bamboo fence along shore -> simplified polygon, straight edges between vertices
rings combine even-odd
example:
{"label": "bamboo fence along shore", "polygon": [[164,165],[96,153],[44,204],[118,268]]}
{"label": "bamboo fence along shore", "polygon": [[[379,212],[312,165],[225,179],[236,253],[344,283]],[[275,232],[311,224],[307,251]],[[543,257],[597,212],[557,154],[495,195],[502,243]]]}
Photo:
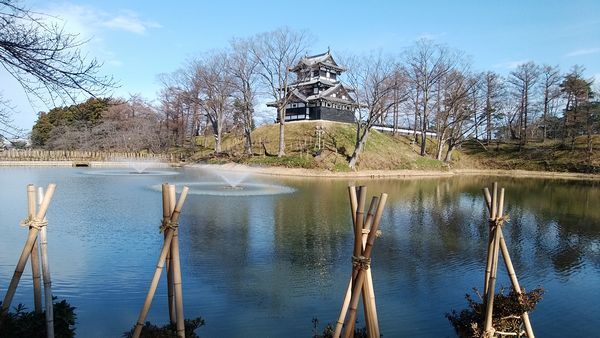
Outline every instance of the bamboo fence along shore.
{"label": "bamboo fence along shore", "polygon": [[0,161],[13,161],[34,162],[38,161],[45,162],[78,161],[95,161],[97,162],[112,161],[116,159],[129,160],[152,160],[168,162],[174,162],[178,160],[174,154],[160,154],[133,152],[113,152],[91,151],[78,151],[56,150],[27,149],[19,150],[20,149],[0,150]]}

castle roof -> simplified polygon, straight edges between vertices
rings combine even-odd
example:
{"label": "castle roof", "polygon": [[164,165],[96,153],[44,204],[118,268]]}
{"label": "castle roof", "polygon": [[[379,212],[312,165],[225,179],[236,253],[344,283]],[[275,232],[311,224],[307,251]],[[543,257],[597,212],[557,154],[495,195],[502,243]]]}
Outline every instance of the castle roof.
{"label": "castle roof", "polygon": [[333,58],[329,50],[327,52],[320,54],[310,56],[306,56],[300,60],[296,66],[290,68],[290,72],[291,71],[295,72],[307,67],[312,68],[320,64],[327,68],[334,69],[340,72],[345,71],[345,68],[337,64],[337,63]]}

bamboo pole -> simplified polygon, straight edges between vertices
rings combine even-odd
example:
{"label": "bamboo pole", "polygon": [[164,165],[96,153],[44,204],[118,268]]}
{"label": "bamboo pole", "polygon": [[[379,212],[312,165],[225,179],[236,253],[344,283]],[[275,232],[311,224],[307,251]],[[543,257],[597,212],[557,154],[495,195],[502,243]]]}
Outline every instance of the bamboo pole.
{"label": "bamboo pole", "polygon": [[[489,279],[491,271],[493,258],[492,254],[493,252],[493,230],[490,225],[488,228],[488,243],[487,250],[486,265],[484,277],[484,292],[483,297],[485,302],[487,298],[488,287],[489,283]],[[492,195],[487,187],[483,189],[485,198],[490,201],[487,204],[490,215],[489,219],[490,221],[495,218],[495,213],[493,212],[492,201]]]}
{"label": "bamboo pole", "polygon": [[[47,249],[47,231],[46,226],[43,226],[40,231],[40,239],[41,259],[42,271],[44,286],[44,290],[45,316],[46,322],[47,338],[54,338],[54,322],[53,305],[51,281]],[[38,203],[44,200],[44,192],[42,187],[38,187]]]}
{"label": "bamboo pole", "polygon": [[[167,235],[160,253],[159,257],[153,277],[151,281],[150,287],[139,315],[133,334],[133,338],[139,338],[155,292],[160,278],[161,273],[165,263],[167,253],[170,249],[172,240],[174,233],[173,229],[169,227],[166,229]],[[188,192],[189,188],[184,186],[178,201],[170,219],[171,224],[177,223],[184,202]]]}
{"label": "bamboo pole", "polygon": [[[365,315],[370,325],[366,326],[371,329],[370,334],[371,337],[379,337],[379,331],[374,292],[372,280],[371,269],[368,269],[363,292],[366,290],[367,296],[363,295],[363,304],[365,304]],[[336,326],[333,337],[337,338],[340,336],[345,317],[349,306],[352,290],[352,280],[350,280],[347,289],[338,320]],[[362,240],[362,250],[364,250],[369,232],[373,221],[375,211],[377,207],[379,199],[378,197],[373,197],[367,216],[361,236]],[[357,205],[356,190],[354,186],[349,186],[349,195],[351,208],[353,219],[353,225],[355,222]]]}
{"label": "bamboo pole", "polygon": [[[28,237],[18,261],[12,278],[2,303],[2,311],[7,310],[10,306],[27,261],[31,253],[32,248],[38,233],[38,227],[32,227],[29,232]],[[56,184],[50,184],[45,195],[40,207],[37,212],[34,221],[39,224],[44,220],[46,212],[55,190]]]}
{"label": "bamboo pole", "polygon": [[[491,270],[489,276],[485,307],[484,335],[491,331],[492,327],[493,304],[494,302],[495,284],[497,277],[497,269],[499,249],[499,232],[501,227],[497,221],[499,219],[497,215],[502,215],[503,211],[498,209],[497,183],[495,181],[491,206],[493,217],[490,218],[490,227],[493,227],[493,240],[492,259]],[[503,189],[500,196],[503,198]],[[498,204],[503,205],[503,201]]]}
{"label": "bamboo pole", "polygon": [[[357,271],[356,282],[354,283],[348,313],[348,317],[346,320],[346,329],[343,337],[348,338],[354,335],[354,325],[350,325],[356,321],[356,312],[364,280],[366,276],[366,269],[357,266],[353,269]],[[387,198],[387,194],[381,194],[381,195],[371,230],[368,236],[367,242],[362,256],[368,261],[370,259],[375,238],[376,238],[376,233],[379,227],[379,224]]]}
{"label": "bamboo pole", "polygon": [[[37,239],[34,242],[31,253],[31,263],[33,283],[34,297],[34,306],[35,312],[40,313],[42,312],[41,280],[40,267],[40,262],[38,242]],[[28,209],[28,218],[32,220],[35,216],[36,206],[36,197],[35,186],[30,183],[27,187]]]}
{"label": "bamboo pole", "polygon": [[[352,290],[352,283],[353,281],[351,276],[348,285],[344,300],[341,307],[340,314],[336,323],[336,326],[333,337],[335,338],[339,338],[342,330],[342,328],[350,301]],[[357,203],[356,187],[353,185],[349,185],[348,188],[353,228],[354,230],[356,226],[356,217]]]}
{"label": "bamboo pole", "polygon": [[[357,258],[361,256],[363,252],[362,239],[363,228],[364,222],[364,209],[366,201],[367,190],[367,186],[360,186],[358,192],[358,201],[354,226],[354,235],[355,233],[354,242],[353,259]],[[352,284],[353,290],[356,286],[356,277],[358,273],[358,270],[353,268],[352,273]],[[354,329],[355,322],[346,324],[351,326],[352,330]],[[362,282],[360,285],[362,286]]]}
{"label": "bamboo pole", "polygon": [[[370,323],[367,326],[369,334],[369,337],[379,337],[380,333],[378,324],[378,320],[372,276],[372,270],[369,268],[366,272],[366,278],[363,287],[363,303],[367,304],[365,307],[365,313],[366,321]],[[379,201],[379,197],[373,197],[365,223],[362,239],[363,251],[366,247],[367,239],[371,229],[375,211]]]}
{"label": "bamboo pole", "polygon": [[[176,321],[177,336],[181,338],[185,338],[184,316],[183,305],[182,280],[181,275],[180,258],[178,237],[178,228],[173,229],[173,235],[171,247],[173,282],[173,286],[175,293]],[[169,189],[171,205],[174,211],[175,205],[175,185],[169,185]]]}
{"label": "bamboo pole", "polygon": [[350,203],[351,208],[351,212],[353,224],[353,227],[356,223],[356,213],[358,201],[357,202],[356,187],[352,185],[348,187]]}
{"label": "bamboo pole", "polygon": [[[514,292],[521,296],[522,292],[518,280],[512,262],[502,231],[499,232],[500,240],[500,247],[506,268],[513,287]],[[534,335],[530,320],[527,312],[525,312],[521,315],[524,324],[526,333],[528,338],[534,338]],[[491,209],[491,196],[486,195],[486,205]],[[503,201],[503,195],[501,200]],[[504,209],[500,208],[502,210]]]}
{"label": "bamboo pole", "polygon": [[[362,295],[366,327],[369,337],[379,337],[376,309],[376,305],[374,301],[374,292],[372,278],[371,269],[367,269],[365,278],[362,289]],[[371,228],[375,210],[376,210],[378,202],[378,197],[373,197],[364,224],[361,237],[362,250],[364,251]]]}
{"label": "bamboo pole", "polygon": [[340,312],[340,314],[336,323],[336,327],[334,333],[333,338],[339,338],[341,334],[342,329],[347,312],[350,303],[352,292],[352,280],[350,277],[345,296]]}
{"label": "bamboo pole", "polygon": [[[171,255],[169,250],[166,257],[167,283],[168,307],[170,324],[174,325],[176,324],[175,311],[174,295],[173,286],[173,277],[171,263]],[[169,184],[165,182],[162,186],[162,196],[163,218],[163,224],[169,221],[172,211],[171,206],[169,190]],[[164,240],[166,241],[167,232],[165,230],[164,235]]]}
{"label": "bamboo pole", "polygon": [[355,220],[356,220],[354,228],[355,232],[354,250],[353,252],[356,257],[360,256],[362,249],[362,245],[361,241],[364,222],[364,210],[366,199],[367,188],[364,186],[360,186],[358,193],[358,202],[356,212]]}

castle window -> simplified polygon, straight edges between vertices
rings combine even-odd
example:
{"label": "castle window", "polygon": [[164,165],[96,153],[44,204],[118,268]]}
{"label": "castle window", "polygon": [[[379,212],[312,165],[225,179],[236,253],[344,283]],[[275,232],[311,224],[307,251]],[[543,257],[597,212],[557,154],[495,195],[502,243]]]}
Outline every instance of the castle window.
{"label": "castle window", "polygon": [[319,92],[318,88],[316,87],[313,88],[313,93],[316,94]]}

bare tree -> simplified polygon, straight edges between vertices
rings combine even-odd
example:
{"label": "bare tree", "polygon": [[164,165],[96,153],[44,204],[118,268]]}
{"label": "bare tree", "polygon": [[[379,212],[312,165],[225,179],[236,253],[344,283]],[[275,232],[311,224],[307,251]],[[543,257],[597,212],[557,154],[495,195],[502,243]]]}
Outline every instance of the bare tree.
{"label": "bare tree", "polygon": [[178,145],[183,146],[185,143],[187,125],[185,115],[185,106],[184,102],[188,94],[185,90],[175,83],[169,83],[167,74],[160,77],[163,82],[163,87],[159,93],[160,111],[164,114],[165,120],[162,126],[164,133],[167,137],[172,145]]}
{"label": "bare tree", "polygon": [[543,122],[542,129],[543,127],[542,141],[545,141],[547,137],[548,117],[552,111],[553,103],[560,98],[560,85],[562,78],[558,66],[543,65],[541,69],[541,81],[543,100]]}
{"label": "bare tree", "polygon": [[15,109],[12,105],[9,100],[3,98],[0,92],[0,142],[3,138],[7,139],[12,138],[16,138],[22,135],[23,131],[13,125],[13,121],[11,117],[11,113]]}
{"label": "bare tree", "polygon": [[533,62],[528,62],[518,66],[515,70],[511,72],[508,81],[513,87],[514,93],[519,99],[518,121],[519,125],[518,133],[520,140],[520,145],[524,145],[527,144],[528,130],[531,96],[533,95],[532,90],[538,81],[540,73],[539,67]]}
{"label": "bare tree", "polygon": [[66,33],[63,28],[50,20],[45,15],[33,12],[22,5],[19,1],[7,0],[0,0],[0,65],[21,84],[27,93],[35,96],[45,102],[54,102],[58,99],[65,101],[75,101],[77,93],[84,93],[91,96],[105,95],[108,89],[115,85],[113,78],[99,76],[98,72],[101,65],[94,59],[89,61],[80,53],[80,47],[86,42],[78,40],[77,35]]}
{"label": "bare tree", "polygon": [[345,76],[350,86],[354,88],[356,95],[356,99],[358,106],[358,116],[356,124],[356,132],[355,149],[349,160],[349,168],[355,169],[359,156],[363,152],[370,130],[376,122],[383,120],[391,107],[399,102],[406,100],[407,96],[405,88],[405,78],[399,75],[404,73],[399,71],[396,64],[392,58],[384,56],[380,53],[376,53],[368,56],[359,58],[355,57],[351,57],[344,61],[349,69]]}
{"label": "bare tree", "polygon": [[231,42],[232,51],[230,57],[231,61],[229,65],[228,70],[233,79],[233,85],[237,93],[242,124],[245,141],[245,153],[252,156],[252,142],[251,133],[254,128],[254,107],[253,107],[256,89],[255,83],[257,78],[258,60],[252,57],[251,50],[251,41],[234,39]]}
{"label": "bare tree", "polygon": [[[160,130],[161,117],[155,108],[139,95],[132,95],[128,100],[118,99],[109,99],[106,105],[102,105],[99,112],[101,116],[95,124],[81,119],[77,119],[67,124],[68,119],[58,113],[56,109],[62,109],[64,113],[78,108],[74,106],[62,108],[55,108],[52,119],[61,119],[57,126],[50,131],[48,140],[43,145],[50,149],[81,150],[134,151],[145,151],[158,152],[165,148],[164,137]],[[90,110],[89,103],[87,107],[79,107],[83,110]],[[39,127],[39,119],[35,127]]]}
{"label": "bare tree", "polygon": [[293,80],[290,70],[307,51],[310,39],[306,32],[302,31],[293,31],[288,28],[280,28],[270,32],[260,34],[255,37],[250,50],[258,65],[258,73],[262,81],[263,86],[273,100],[272,105],[276,107],[279,124],[279,144],[278,157],[285,156],[285,142],[284,138],[285,116],[285,110],[290,98],[291,91],[289,87]]}
{"label": "bare tree", "polygon": [[200,90],[200,95],[199,99],[202,103],[202,107],[211,125],[215,139],[215,153],[220,154],[222,151],[221,146],[223,133],[227,120],[227,114],[232,112],[232,103],[233,93],[235,89],[234,84],[234,79],[228,71],[230,64],[230,60],[225,52],[216,52],[207,55],[204,59],[194,62],[194,80]]}
{"label": "bare tree", "polygon": [[[448,155],[464,136],[465,126],[469,120],[474,119],[476,111],[473,107],[478,103],[472,102],[478,98],[473,93],[477,87],[478,81],[467,73],[459,70],[455,70],[445,75],[442,81],[438,82],[441,90],[437,91],[441,99],[437,104],[437,109],[435,118],[436,132],[438,142],[436,152],[436,158],[441,161],[444,147],[448,145],[446,160],[449,161],[451,157]],[[476,126],[476,122],[471,124],[471,130]]]}
{"label": "bare tree", "polygon": [[435,44],[429,40],[420,40],[406,53],[405,60],[411,85],[417,92],[421,94],[418,103],[421,108],[421,123],[420,127],[421,135],[421,156],[426,156],[426,142],[429,119],[429,115],[435,100],[435,90],[439,83],[455,66],[454,59],[454,55],[445,47]]}
{"label": "bare tree", "polygon": [[484,110],[485,114],[486,144],[489,145],[493,136],[492,134],[494,123],[498,116],[499,111],[501,110],[504,94],[504,88],[502,76],[494,72],[488,71],[483,75],[483,90],[485,97],[485,106]]}

